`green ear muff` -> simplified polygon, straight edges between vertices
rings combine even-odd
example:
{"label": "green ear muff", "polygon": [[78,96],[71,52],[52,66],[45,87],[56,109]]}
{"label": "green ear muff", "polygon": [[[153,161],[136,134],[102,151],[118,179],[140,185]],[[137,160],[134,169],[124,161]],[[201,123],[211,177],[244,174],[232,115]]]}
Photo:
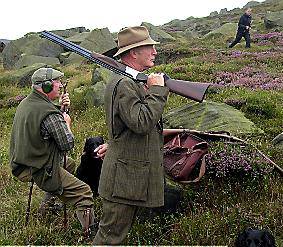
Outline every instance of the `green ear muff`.
{"label": "green ear muff", "polygon": [[49,93],[53,90],[52,75],[52,71],[54,71],[50,68],[47,68],[46,75],[46,81],[42,82],[42,89],[44,93]]}

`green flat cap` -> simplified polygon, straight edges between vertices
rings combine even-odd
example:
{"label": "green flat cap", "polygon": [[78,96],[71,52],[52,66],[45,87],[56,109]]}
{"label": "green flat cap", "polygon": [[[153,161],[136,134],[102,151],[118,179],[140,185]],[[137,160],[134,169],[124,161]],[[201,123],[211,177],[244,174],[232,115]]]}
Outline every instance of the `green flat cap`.
{"label": "green flat cap", "polygon": [[33,73],[33,74],[31,78],[32,84],[37,84],[41,83],[45,81],[54,80],[56,79],[64,76],[64,73],[61,72],[57,70],[50,68],[41,68],[37,70]]}

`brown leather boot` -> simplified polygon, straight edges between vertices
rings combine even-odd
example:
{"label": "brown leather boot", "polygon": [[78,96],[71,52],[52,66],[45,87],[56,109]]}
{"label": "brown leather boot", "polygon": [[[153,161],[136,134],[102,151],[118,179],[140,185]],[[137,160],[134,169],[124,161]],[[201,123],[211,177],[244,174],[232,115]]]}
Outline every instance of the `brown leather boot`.
{"label": "brown leather boot", "polygon": [[92,241],[97,231],[98,227],[98,226],[94,219],[94,212],[93,208],[87,208],[83,210],[77,210],[76,213],[77,217],[79,220],[82,226],[83,232],[83,237],[84,241]]}

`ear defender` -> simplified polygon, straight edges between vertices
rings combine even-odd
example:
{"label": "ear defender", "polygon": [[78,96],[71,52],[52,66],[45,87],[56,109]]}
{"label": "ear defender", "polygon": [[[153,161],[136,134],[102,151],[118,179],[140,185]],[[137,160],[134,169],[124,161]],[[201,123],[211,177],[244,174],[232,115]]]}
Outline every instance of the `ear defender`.
{"label": "ear defender", "polygon": [[53,90],[52,75],[53,70],[51,68],[47,68],[46,75],[46,81],[42,82],[42,89],[44,93],[49,93]]}

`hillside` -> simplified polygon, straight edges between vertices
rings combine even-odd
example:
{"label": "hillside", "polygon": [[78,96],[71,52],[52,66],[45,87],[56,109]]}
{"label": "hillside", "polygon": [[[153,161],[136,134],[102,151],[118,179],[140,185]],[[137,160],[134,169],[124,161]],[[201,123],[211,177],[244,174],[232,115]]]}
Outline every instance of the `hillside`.
{"label": "hillside", "polygon": [[[280,26],[265,28],[264,19],[268,11],[277,12],[282,10],[282,0],[268,0],[261,4],[254,6],[254,17],[251,49],[245,49],[243,41],[232,49],[226,48],[226,42],[233,38],[236,30],[229,34],[211,34],[210,32],[228,23],[236,22],[244,10],[236,9],[228,12],[216,13],[204,18],[189,18],[185,20],[174,20],[159,27],[151,27],[158,37],[167,36],[158,48],[159,55],[157,65],[150,71],[161,71],[173,78],[198,82],[208,82],[213,84],[206,96],[207,102],[225,103],[240,111],[247,118],[263,131],[236,135],[263,152],[283,168],[282,146],[274,146],[270,141],[283,130],[283,32]],[[253,172],[242,175],[236,174],[225,175],[218,177],[208,170],[200,182],[183,186],[171,181],[170,183],[182,189],[184,198],[179,213],[152,215],[147,212],[140,214],[128,236],[125,245],[224,245],[233,246],[237,234],[248,227],[269,230],[276,239],[277,246],[283,246],[283,176],[275,169],[268,170],[268,173]],[[58,215],[50,214],[43,218],[39,216],[38,209],[43,193],[37,186],[33,192],[30,221],[27,227],[24,226],[26,209],[29,190],[29,184],[20,182],[12,176],[9,164],[9,144],[11,128],[17,105],[30,91],[29,79],[32,72],[43,64],[37,63],[20,69],[5,69],[1,65],[0,72],[0,187],[1,191],[0,220],[0,245],[80,245],[80,226],[75,216],[73,207],[68,207],[69,226],[67,231],[63,227],[63,212]],[[56,48],[56,58],[60,57],[60,62],[53,66],[63,71],[69,82],[68,87],[72,103],[71,107],[72,129],[75,136],[75,148],[68,154],[79,163],[86,137],[101,135],[107,140],[108,131],[106,126],[103,106],[98,104],[94,106],[95,85],[107,80],[108,76],[107,72],[98,70],[96,65],[85,62],[64,64],[65,59],[71,55]],[[171,93],[164,116],[177,108],[191,105],[192,101]],[[88,33],[109,37],[109,30],[92,30],[75,30],[77,42]],[[95,212],[98,218],[101,211],[101,200],[95,197]],[[229,150],[220,145],[211,147],[211,151],[219,152],[224,150],[229,158]],[[192,129],[199,129],[196,124]],[[33,40],[39,40],[34,35]],[[109,47],[113,44],[112,39]]]}

